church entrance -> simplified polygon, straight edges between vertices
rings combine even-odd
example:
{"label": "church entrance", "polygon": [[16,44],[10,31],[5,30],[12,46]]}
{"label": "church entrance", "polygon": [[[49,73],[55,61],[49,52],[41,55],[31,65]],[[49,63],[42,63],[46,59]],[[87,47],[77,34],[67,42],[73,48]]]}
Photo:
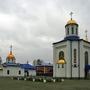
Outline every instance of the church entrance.
{"label": "church entrance", "polygon": [[25,72],[25,75],[26,77],[29,76],[29,73],[27,69]]}

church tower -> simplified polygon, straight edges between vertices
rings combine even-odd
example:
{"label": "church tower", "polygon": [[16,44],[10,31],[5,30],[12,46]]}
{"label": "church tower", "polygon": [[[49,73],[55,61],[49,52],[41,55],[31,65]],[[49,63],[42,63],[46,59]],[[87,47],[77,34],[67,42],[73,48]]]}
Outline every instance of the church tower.
{"label": "church tower", "polygon": [[12,44],[10,47],[10,51],[6,59],[6,63],[15,63],[16,61],[14,54],[13,56],[12,48]]}
{"label": "church tower", "polygon": [[70,16],[71,14],[71,19],[69,20],[65,26],[65,29],[66,37],[63,39],[68,40],[78,40],[79,39],[78,32],[78,26],[79,26],[76,21],[72,19],[72,15],[73,13],[71,11]]}

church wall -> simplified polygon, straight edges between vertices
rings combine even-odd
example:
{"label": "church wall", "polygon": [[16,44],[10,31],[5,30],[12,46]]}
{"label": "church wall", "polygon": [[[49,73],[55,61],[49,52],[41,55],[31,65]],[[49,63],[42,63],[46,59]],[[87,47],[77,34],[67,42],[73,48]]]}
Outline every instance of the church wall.
{"label": "church wall", "polygon": [[85,67],[84,54],[84,50],[85,52],[83,45],[83,41],[80,41],[80,78],[84,78],[85,74],[84,71],[85,73],[84,69],[85,71]]}
{"label": "church wall", "polygon": [[[22,69],[19,67],[4,67],[3,70],[3,76],[24,76],[24,69]],[[9,74],[7,74],[7,70],[9,70]],[[21,73],[22,74],[19,74],[19,70]]]}
{"label": "church wall", "polygon": [[[78,77],[79,77],[79,54],[80,56],[79,51],[79,45],[78,41],[72,41],[72,56],[71,54],[72,58],[72,67],[71,65],[72,69],[72,76],[70,77],[74,78],[75,76],[75,78]],[[74,62],[74,49],[76,49],[76,62]]]}
{"label": "church wall", "polygon": [[89,55],[88,54],[89,58],[89,62],[88,60],[89,63],[88,63],[90,66],[90,44],[83,41],[81,41],[80,46],[80,52],[81,50],[80,59],[80,77],[85,77],[85,51],[87,51]]}
{"label": "church wall", "polygon": [[66,54],[65,61],[66,59],[66,77],[69,78],[71,77],[71,57],[70,50],[71,46],[70,45],[70,41],[67,41]]}
{"label": "church wall", "polygon": [[29,76],[36,76],[36,70],[29,70]]}
{"label": "church wall", "polygon": [[59,59],[59,53],[60,51],[64,51],[64,55],[66,56],[66,42],[60,42],[62,43],[55,44],[53,47],[53,61],[54,59],[53,63],[54,61],[53,72],[53,76],[56,77],[65,77],[66,73],[65,74],[66,70],[65,72],[66,68],[65,64],[63,69],[61,64],[56,64],[56,63]]}

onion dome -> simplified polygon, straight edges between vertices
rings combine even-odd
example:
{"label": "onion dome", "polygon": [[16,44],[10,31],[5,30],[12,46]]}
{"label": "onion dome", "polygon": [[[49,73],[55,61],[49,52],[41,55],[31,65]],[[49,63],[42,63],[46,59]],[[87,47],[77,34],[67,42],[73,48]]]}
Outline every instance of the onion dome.
{"label": "onion dome", "polygon": [[6,60],[9,64],[9,61],[11,63],[15,63],[15,57],[12,52],[12,44],[10,47],[10,51],[6,59]]}
{"label": "onion dome", "polygon": [[78,27],[78,24],[75,20],[71,19],[68,21],[67,20],[67,25],[66,23],[65,27],[71,25],[77,25]]}
{"label": "onion dome", "polygon": [[74,20],[70,19],[67,23],[68,24],[76,24],[78,23]]}
{"label": "onion dome", "polygon": [[72,16],[73,12],[70,13],[71,19],[67,22],[66,26],[69,25],[73,25],[71,24],[78,25],[76,21],[72,19]]}

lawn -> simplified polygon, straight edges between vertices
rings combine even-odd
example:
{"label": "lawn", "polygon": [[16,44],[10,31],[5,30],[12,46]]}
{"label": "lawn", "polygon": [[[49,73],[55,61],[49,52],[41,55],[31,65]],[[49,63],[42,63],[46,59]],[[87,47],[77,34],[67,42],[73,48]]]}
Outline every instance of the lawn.
{"label": "lawn", "polygon": [[40,82],[24,81],[25,80],[13,80],[10,78],[0,78],[0,90],[90,90],[90,80],[66,80],[63,82],[55,82],[57,83],[50,82],[46,83]]}

